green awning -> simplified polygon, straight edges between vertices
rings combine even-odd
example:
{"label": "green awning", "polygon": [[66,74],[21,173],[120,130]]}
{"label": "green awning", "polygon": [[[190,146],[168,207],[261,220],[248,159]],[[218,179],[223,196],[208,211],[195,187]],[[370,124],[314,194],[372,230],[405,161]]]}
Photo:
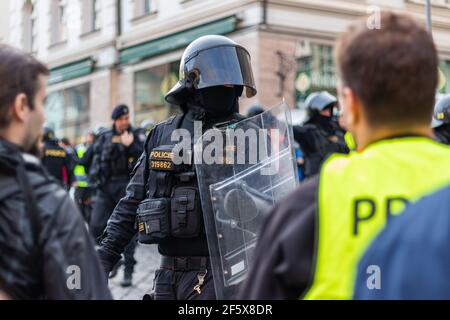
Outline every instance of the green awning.
{"label": "green awning", "polygon": [[48,79],[48,84],[51,85],[65,81],[83,76],[90,74],[93,70],[94,63],[92,59],[87,59],[75,62],[55,68],[50,70],[49,81]]}
{"label": "green awning", "polygon": [[223,35],[232,32],[236,29],[236,24],[237,18],[234,16],[229,17],[183,31],[141,44],[125,49],[120,52],[120,63],[124,64],[155,56],[181,48],[185,47],[199,37],[207,35]]}

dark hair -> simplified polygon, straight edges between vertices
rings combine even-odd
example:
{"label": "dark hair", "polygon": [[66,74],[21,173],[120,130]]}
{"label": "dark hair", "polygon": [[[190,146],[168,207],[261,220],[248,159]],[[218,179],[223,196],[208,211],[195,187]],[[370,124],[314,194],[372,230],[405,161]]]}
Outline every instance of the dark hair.
{"label": "dark hair", "polygon": [[71,146],[70,140],[67,138],[65,137],[60,140],[63,144],[67,146]]}
{"label": "dark hair", "polygon": [[38,75],[48,75],[48,70],[46,66],[41,63],[31,55],[5,45],[0,45],[0,129],[7,127],[11,119],[11,105],[19,94],[26,94],[30,108],[34,108],[33,104],[36,92],[38,91]]}
{"label": "dark hair", "polygon": [[392,125],[404,123],[424,123],[430,121],[433,109],[438,80],[438,61],[437,52],[431,35],[413,18],[407,15],[388,12],[381,12],[380,29],[371,29],[367,27],[365,20],[352,25],[340,38],[336,47],[335,55],[337,62],[338,72],[345,86],[351,88],[364,107],[365,114],[372,125]]}

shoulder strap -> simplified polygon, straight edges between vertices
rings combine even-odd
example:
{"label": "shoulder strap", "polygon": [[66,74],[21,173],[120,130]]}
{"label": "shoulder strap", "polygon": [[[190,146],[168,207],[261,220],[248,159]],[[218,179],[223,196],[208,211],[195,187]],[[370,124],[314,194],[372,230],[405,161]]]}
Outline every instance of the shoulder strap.
{"label": "shoulder strap", "polygon": [[171,143],[171,139],[172,133],[174,130],[179,129],[180,126],[184,117],[184,115],[177,115],[179,116],[174,116],[170,118],[161,124],[163,127],[162,132],[159,139],[158,144],[169,144]]}
{"label": "shoulder strap", "polygon": [[33,235],[34,243],[37,244],[39,243],[39,235],[40,227],[37,203],[36,197],[26,172],[25,164],[23,160],[18,163],[17,170],[17,176],[20,188],[21,188],[24,194],[25,203],[25,207],[30,216],[31,227]]}

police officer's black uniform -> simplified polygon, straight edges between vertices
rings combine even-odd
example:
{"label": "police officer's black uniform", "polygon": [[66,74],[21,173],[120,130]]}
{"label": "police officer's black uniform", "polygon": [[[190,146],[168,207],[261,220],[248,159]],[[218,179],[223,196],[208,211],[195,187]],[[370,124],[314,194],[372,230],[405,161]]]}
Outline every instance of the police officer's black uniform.
{"label": "police officer's black uniform", "polygon": [[303,171],[306,178],[316,175],[320,170],[320,168],[326,157],[333,153],[349,153],[349,149],[345,141],[345,131],[340,127],[338,122],[331,115],[330,117],[321,115],[320,112],[328,108],[334,108],[337,102],[336,98],[331,95],[327,92],[318,92],[310,95],[306,102],[308,113],[308,119],[303,126],[293,126],[294,138],[299,144],[304,156],[304,162]]}
{"label": "police officer's black uniform", "polygon": [[447,94],[439,100],[435,107],[435,109],[432,124],[436,139],[438,141],[445,144],[450,145],[450,94]]}
{"label": "police officer's black uniform", "polygon": [[47,170],[50,175],[57,180],[60,185],[67,190],[70,189],[73,178],[73,165],[70,157],[64,149],[58,145],[58,141],[55,137],[54,131],[48,128],[44,128],[44,144],[42,164]]}
{"label": "police officer's black uniform", "polygon": [[[135,130],[130,127],[127,131],[134,134],[134,141],[129,147],[125,147],[121,142],[121,137],[113,125],[113,128],[105,132],[96,139],[93,148],[92,164],[90,170],[90,177],[95,180],[94,182],[97,186],[90,226],[91,233],[95,239],[100,239],[106,227],[108,221],[116,205],[125,195],[126,187],[130,179],[130,174],[140,155],[142,154],[145,137],[141,130]],[[136,262],[134,258],[134,254],[136,242],[132,241],[125,252],[125,272],[126,278],[130,278],[133,273]],[[113,120],[129,113],[128,107],[121,105],[115,109],[112,116]]]}
{"label": "police officer's black uniform", "polygon": [[175,165],[171,154],[175,143],[171,141],[171,133],[178,128],[188,130],[194,137],[194,121],[201,121],[204,131],[218,123],[243,119],[238,114],[238,97],[246,90],[247,96],[254,96],[256,92],[248,54],[246,50],[227,38],[219,36],[207,36],[196,40],[186,50],[181,63],[180,81],[165,97],[169,103],[180,105],[184,113],[158,125],[152,130],[145,144],[145,150],[139,161],[127,190],[126,197],[121,200],[108,223],[107,236],[102,242],[99,253],[106,270],[110,271],[131,239],[138,233],[139,241],[148,244],[157,244],[162,258],[161,267],[155,274],[155,300],[206,300],[215,299],[215,291],[210,267],[209,254],[195,168],[193,164]]}

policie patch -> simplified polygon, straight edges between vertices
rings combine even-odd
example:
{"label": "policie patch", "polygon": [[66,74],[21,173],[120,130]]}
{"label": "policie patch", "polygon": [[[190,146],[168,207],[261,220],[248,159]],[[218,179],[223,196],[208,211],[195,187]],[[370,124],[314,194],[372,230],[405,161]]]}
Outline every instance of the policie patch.
{"label": "policie patch", "polygon": [[45,151],[45,155],[46,157],[50,157],[65,158],[67,156],[65,151],[56,149],[48,149],[46,150]]}
{"label": "policie patch", "polygon": [[162,146],[152,150],[150,154],[150,169],[154,170],[165,171],[174,171],[175,167],[175,166],[173,162],[174,153],[172,152],[173,148],[173,146]]}

